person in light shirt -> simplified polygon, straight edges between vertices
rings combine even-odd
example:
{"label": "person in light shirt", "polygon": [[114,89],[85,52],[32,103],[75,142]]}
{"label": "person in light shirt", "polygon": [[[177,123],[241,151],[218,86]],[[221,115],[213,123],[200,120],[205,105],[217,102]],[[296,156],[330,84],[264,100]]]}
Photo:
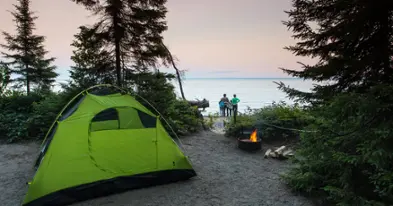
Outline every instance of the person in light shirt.
{"label": "person in light shirt", "polygon": [[231,102],[233,109],[232,109],[234,113],[237,112],[238,108],[238,104],[240,101],[239,97],[238,99],[236,95],[237,94],[234,94],[232,100],[231,98]]}

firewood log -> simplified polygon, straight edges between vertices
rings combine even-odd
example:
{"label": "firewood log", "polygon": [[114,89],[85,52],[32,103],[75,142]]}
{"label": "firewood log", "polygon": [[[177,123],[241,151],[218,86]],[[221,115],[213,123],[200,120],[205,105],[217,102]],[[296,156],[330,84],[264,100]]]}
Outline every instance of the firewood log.
{"label": "firewood log", "polygon": [[275,152],[277,156],[281,156],[286,148],[286,146],[282,146],[280,147],[273,152]]}
{"label": "firewood log", "polygon": [[270,149],[268,149],[265,153],[264,158],[266,158],[270,157],[270,153],[273,151]]}

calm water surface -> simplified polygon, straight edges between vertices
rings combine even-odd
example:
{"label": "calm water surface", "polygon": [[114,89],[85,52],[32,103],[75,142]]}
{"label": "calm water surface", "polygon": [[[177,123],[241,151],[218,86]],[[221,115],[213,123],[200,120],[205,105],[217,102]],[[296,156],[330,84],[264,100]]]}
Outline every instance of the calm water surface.
{"label": "calm water surface", "polygon": [[[239,111],[242,112],[249,106],[251,108],[260,108],[270,104],[275,101],[277,102],[283,100],[290,104],[294,103],[286,97],[288,96],[283,92],[277,89],[277,85],[273,81],[282,82],[291,87],[304,91],[308,91],[311,89],[314,82],[310,81],[306,81],[299,79],[276,79],[270,78],[268,79],[187,79],[183,81],[183,86],[186,98],[189,100],[205,98],[210,101],[210,108],[207,108],[203,115],[218,112],[218,102],[225,92],[230,99],[235,93],[241,101],[239,104]],[[179,96],[180,92],[177,82],[173,81],[174,85],[176,86],[176,90]]]}

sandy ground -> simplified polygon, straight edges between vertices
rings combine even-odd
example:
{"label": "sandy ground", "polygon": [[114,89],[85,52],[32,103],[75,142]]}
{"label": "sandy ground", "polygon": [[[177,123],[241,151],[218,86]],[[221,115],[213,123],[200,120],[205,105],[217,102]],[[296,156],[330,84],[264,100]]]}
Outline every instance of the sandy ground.
{"label": "sandy ground", "polygon": [[32,166],[38,151],[39,143],[30,143],[28,144],[20,144],[0,145],[0,205],[9,206],[16,206],[20,205],[27,190],[27,183],[31,177],[32,172]]}
{"label": "sandy ground", "polygon": [[[203,132],[199,134],[182,139],[186,155],[190,157],[198,176],[188,181],[136,190],[74,204],[76,206],[173,206],[214,206],[218,205],[233,206],[301,206],[310,206],[311,202],[302,197],[293,195],[289,191],[279,179],[279,173],[285,170],[289,164],[275,159],[263,159],[263,151],[252,154],[237,150],[235,140],[212,132]],[[30,176],[31,166],[37,152],[38,145],[34,143],[26,144],[0,145],[0,201],[2,206],[15,206],[20,205],[27,188],[26,182]]]}

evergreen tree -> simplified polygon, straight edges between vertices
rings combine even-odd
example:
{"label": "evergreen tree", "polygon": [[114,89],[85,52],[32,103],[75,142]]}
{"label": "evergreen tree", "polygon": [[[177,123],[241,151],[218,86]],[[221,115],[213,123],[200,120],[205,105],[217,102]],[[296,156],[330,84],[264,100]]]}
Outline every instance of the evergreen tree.
{"label": "evergreen tree", "polygon": [[297,153],[301,158],[295,160],[299,166],[291,169],[289,173],[284,176],[287,183],[295,189],[301,191],[315,194],[319,197],[326,197],[334,203],[341,205],[393,205],[393,140],[391,124],[393,120],[393,60],[393,5],[393,1],[335,0],[293,0],[293,9],[287,12],[290,19],[286,24],[295,33],[294,37],[300,41],[296,45],[286,48],[299,56],[310,56],[320,59],[315,65],[305,65],[302,71],[282,69],[292,76],[326,83],[314,87],[311,92],[304,92],[288,87],[281,83],[280,87],[292,97],[312,104],[311,113],[315,115],[316,119],[315,123],[305,130],[314,130],[303,134]]}
{"label": "evergreen tree", "polygon": [[55,81],[55,79],[58,75],[55,70],[58,68],[52,64],[54,62],[55,58],[47,58],[45,57],[48,52],[44,49],[43,42],[37,46],[34,51],[36,60],[34,65],[35,67],[35,71],[32,76],[34,81],[32,82],[36,83],[38,89],[49,91],[53,85]]}
{"label": "evergreen tree", "polygon": [[5,90],[5,89],[10,82],[10,71],[7,65],[2,62],[0,62],[0,96]]}
{"label": "evergreen tree", "polygon": [[[167,28],[165,20],[165,16],[167,11],[165,6],[166,0],[153,0],[149,1],[139,0],[134,1],[118,0],[73,0],[74,2],[82,4],[88,9],[94,12],[94,14],[100,17],[100,21],[92,27],[95,31],[94,35],[98,38],[106,41],[106,48],[108,52],[114,56],[116,70],[117,84],[120,86],[124,78],[122,80],[122,73],[128,73],[136,71],[144,70],[149,67],[156,67],[160,58],[164,58],[168,55],[162,45],[162,34]],[[124,75],[128,77],[133,75]],[[129,71],[122,71],[124,69]]]}
{"label": "evergreen tree", "polygon": [[74,35],[75,39],[71,45],[76,49],[73,51],[73,55],[71,58],[75,64],[71,69],[70,74],[71,80],[70,85],[76,87],[81,88],[85,88],[93,85],[100,84],[112,84],[116,82],[115,69],[115,63],[110,53],[102,49],[105,42],[94,35],[94,30],[83,26],[79,27],[80,31],[78,34]]}
{"label": "evergreen tree", "polygon": [[[351,1],[345,0],[333,0],[329,1],[315,0],[293,0],[293,9],[286,12],[289,16],[289,21],[283,23],[294,32],[293,37],[300,41],[293,46],[285,47],[290,51],[299,56],[306,56],[318,58],[318,63],[314,65],[303,65],[303,71],[285,69],[281,70],[293,76],[325,83],[315,87],[311,93],[303,92],[288,87],[281,83],[280,87],[292,97],[301,100],[316,103],[330,99],[336,94],[344,92],[363,92],[374,85],[393,81],[392,58],[392,34],[393,22],[392,17],[393,1],[382,1],[378,2],[355,0]],[[315,24],[317,28],[313,30],[313,26],[310,22]]]}
{"label": "evergreen tree", "polygon": [[50,88],[58,74],[54,73],[56,68],[50,64],[56,59],[52,58],[44,58],[47,53],[43,46],[45,38],[46,37],[33,34],[35,27],[34,20],[38,19],[30,9],[31,0],[17,0],[18,4],[14,5],[15,10],[12,14],[16,23],[16,36],[6,32],[2,32],[5,37],[6,44],[0,45],[10,52],[8,53],[2,52],[6,59],[12,60],[6,64],[13,66],[11,72],[20,76],[14,81],[26,85],[27,94],[29,94],[33,83],[42,88]]}

